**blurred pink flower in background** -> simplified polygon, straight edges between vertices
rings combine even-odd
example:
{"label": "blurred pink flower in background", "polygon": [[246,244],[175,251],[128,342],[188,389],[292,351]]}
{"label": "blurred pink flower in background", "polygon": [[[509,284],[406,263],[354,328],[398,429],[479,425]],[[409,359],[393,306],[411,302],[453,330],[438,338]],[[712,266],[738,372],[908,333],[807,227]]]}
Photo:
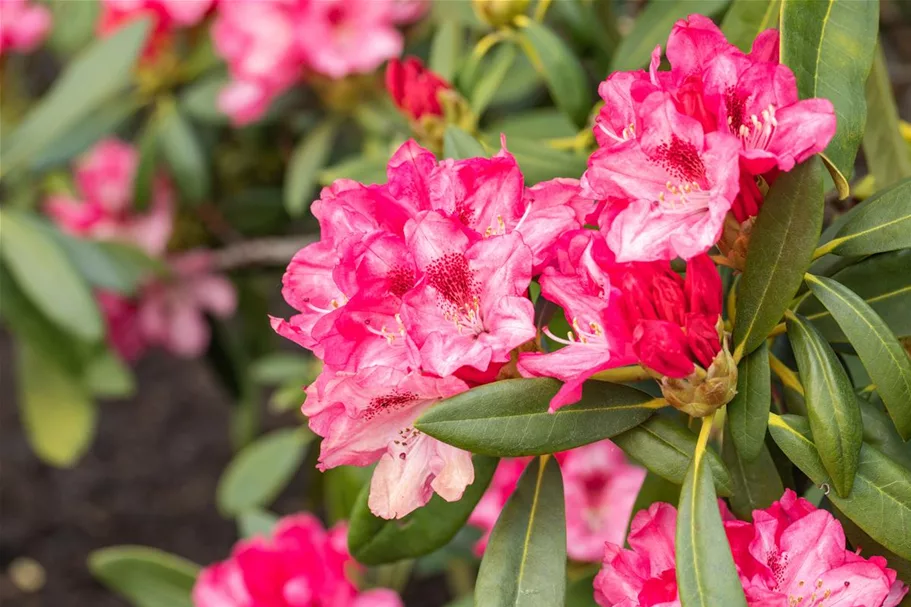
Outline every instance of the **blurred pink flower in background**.
{"label": "blurred pink flower in background", "polygon": [[127,23],[143,17],[149,17],[152,23],[152,32],[146,43],[142,58],[152,60],[163,50],[170,45],[172,33],[177,29],[190,27],[200,23],[215,4],[216,0],[101,0],[102,10],[98,25],[98,32],[102,35],[109,35]]}
{"label": "blurred pink flower in background", "polygon": [[425,0],[231,0],[218,3],[212,34],[216,49],[228,65],[232,80],[219,97],[219,107],[238,125],[248,124],[261,117],[275,98],[309,73],[337,79],[353,74],[368,73],[377,69],[387,60],[398,56],[403,50],[404,40],[396,25],[416,19],[427,9]]}
{"label": "blurred pink flower in background", "polygon": [[[594,562],[601,560],[605,542],[623,544],[627,527],[635,500],[646,474],[645,470],[630,463],[621,450],[608,440],[604,440],[564,452],[556,454],[562,472],[566,507],[567,551],[569,558],[579,561]],[[484,535],[476,545],[476,552],[483,553],[494,525],[508,499],[512,494],[530,458],[501,459],[490,485],[470,516],[469,523],[484,531]]]}
{"label": "blurred pink flower in background", "polygon": [[209,329],[205,314],[223,318],[232,314],[236,306],[236,293],[230,281],[214,272],[211,255],[202,250],[167,256],[166,249],[174,228],[174,198],[170,183],[164,175],[155,175],[148,212],[133,209],[134,182],[139,160],[135,147],[115,139],[107,139],[98,143],[77,162],[74,171],[74,179],[79,198],[54,194],[45,202],[45,211],[63,231],[78,237],[101,241],[111,241],[141,248],[149,257],[163,260],[169,268],[168,274],[149,277],[132,297],[105,291],[97,291],[98,301],[106,321],[108,342],[126,360],[136,360],[151,346],[161,347],[179,356],[194,357],[203,353],[209,341]]}
{"label": "blurred pink flower in background", "polygon": [[360,592],[348,576],[357,569],[357,563],[348,555],[345,525],[340,524],[327,531],[314,516],[306,513],[286,517],[280,520],[270,538],[256,537],[236,543],[229,559],[206,567],[200,574],[193,589],[192,598],[195,607],[402,607],[401,600],[393,590],[379,589]]}
{"label": "blurred pink flower in background", "polygon": [[51,14],[48,8],[37,2],[29,2],[29,0],[0,0],[0,56],[10,50],[21,52],[29,52],[33,50],[43,41],[51,26]]}
{"label": "blurred pink flower in background", "polygon": [[[753,511],[753,523],[735,520],[720,501],[725,530],[749,607],[772,607],[796,605],[803,607],[896,607],[908,590],[881,556],[866,559],[847,549],[842,525],[827,511],[818,509],[788,488],[780,500],[768,508]],[[602,569],[594,581],[596,602],[603,607],[679,607],[675,567],[676,509],[667,503],[656,503],[634,516],[628,540],[631,549],[623,549],[621,543],[608,542],[605,546]]]}

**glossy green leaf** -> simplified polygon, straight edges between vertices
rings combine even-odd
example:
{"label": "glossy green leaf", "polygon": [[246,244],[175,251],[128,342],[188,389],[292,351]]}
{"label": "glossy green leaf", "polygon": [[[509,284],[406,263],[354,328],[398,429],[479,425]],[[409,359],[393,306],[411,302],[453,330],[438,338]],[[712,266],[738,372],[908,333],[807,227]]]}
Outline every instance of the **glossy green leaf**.
{"label": "glossy green leaf", "polygon": [[238,531],[241,537],[248,538],[256,536],[265,537],[270,537],[279,518],[276,514],[263,509],[254,507],[244,511],[238,515],[237,519]]}
{"label": "glossy green leaf", "polygon": [[513,137],[508,140],[508,150],[513,154],[522,170],[527,186],[559,177],[579,178],[586,169],[587,165],[587,158],[579,154],[557,150],[544,145],[540,141],[519,137]]}
{"label": "glossy green leaf", "polygon": [[[656,474],[678,485],[682,484],[693,457],[696,445],[696,435],[672,420],[662,416],[655,416],[646,422],[632,429],[613,437],[612,441],[631,457]],[[716,490],[721,495],[727,496],[733,493],[733,485],[729,473],[716,453],[709,448],[706,452],[706,459],[713,476]]]}
{"label": "glossy green leaf", "polygon": [[566,583],[566,529],[563,485],[558,462],[552,457],[534,459],[523,473],[515,490],[501,512],[484,553],[475,589],[475,607],[556,607],[564,604]]}
{"label": "glossy green leaf", "polygon": [[484,129],[489,134],[487,138],[499,142],[500,134],[506,134],[511,149],[513,138],[526,138],[530,135],[541,138],[557,138],[572,137],[576,134],[577,130],[570,120],[561,112],[554,108],[537,108],[517,113],[511,113],[492,123]]}
{"label": "glossy green leaf", "polygon": [[285,194],[285,206],[290,216],[300,216],[308,209],[313,197],[319,173],[326,164],[330,156],[336,136],[338,125],[334,120],[326,120],[309,132],[296,146],[289,160],[284,184]]}
{"label": "glossy green leaf", "polygon": [[814,295],[825,305],[848,338],[861,360],[903,439],[911,439],[911,359],[885,323],[863,299],[849,289],[832,279],[807,275],[807,282]]}
{"label": "glossy green leaf", "polygon": [[31,344],[25,342],[19,344],[18,369],[19,398],[20,414],[27,438],[33,450],[45,462],[58,467],[72,467],[89,448],[94,436],[98,413],[97,408],[79,379]]}
{"label": "glossy green leaf", "polygon": [[759,33],[767,29],[778,27],[781,0],[733,0],[720,25],[728,41],[745,52],[750,52],[754,40]]}
{"label": "glossy green leaf", "polygon": [[[829,492],[828,499],[875,540],[905,559],[911,559],[911,489],[911,471],[899,465],[866,443],[861,449],[854,486],[850,495],[846,499],[833,492]],[[810,434],[809,425],[806,419],[798,416],[771,416],[769,426],[772,437],[786,455],[817,485],[828,483],[829,479]]]}
{"label": "glossy green leaf", "polygon": [[324,472],[322,476],[323,481],[325,506],[327,514],[331,523],[349,519],[364,486],[369,484],[372,471],[370,467],[338,466]]}
{"label": "glossy green leaf", "polygon": [[489,59],[484,63],[484,67],[470,89],[469,100],[471,108],[476,115],[480,116],[495,98],[497,92],[506,80],[512,69],[518,54],[516,47],[510,43],[504,43],[494,48],[490,53]]}
{"label": "glossy green leaf", "polygon": [[833,239],[823,247],[827,252],[844,256],[867,255],[911,247],[911,179],[906,179],[878,193],[850,211],[846,220]]}
{"label": "glossy green leaf", "polygon": [[550,402],[561,386],[560,382],[547,378],[505,380],[480,386],[447,399],[426,412],[415,424],[418,429],[442,441],[476,453],[506,457],[555,453],[614,436],[645,421],[654,411],[642,405],[654,400],[650,395],[623,385],[592,381],[584,385],[582,398],[578,403],[558,409],[554,414],[548,411]]}
{"label": "glossy green leaf", "polygon": [[863,423],[863,440],[887,456],[911,470],[911,442],[903,440],[897,431],[891,419],[876,401],[858,397],[857,401],[860,409]]}
{"label": "glossy green leaf", "polygon": [[863,140],[864,156],[870,171],[873,175],[878,189],[884,188],[911,176],[911,150],[900,134],[899,116],[885,58],[881,46],[878,45],[871,71],[866,84],[867,119]]}
{"label": "glossy green leaf", "polygon": [[766,432],[768,416],[771,404],[771,386],[768,349],[764,342],[760,347],[742,360],[738,367],[738,375],[737,394],[727,406],[727,426],[730,430],[732,442],[743,459],[752,460],[758,456],[762,448]]}
{"label": "glossy green leaf", "polygon": [[760,444],[757,455],[751,460],[746,459],[731,440],[731,430],[728,426],[722,449],[722,457],[730,473],[734,488],[730,500],[732,511],[741,519],[751,521],[753,510],[768,508],[774,502],[781,498],[784,488],[771,456],[764,443]]}
{"label": "glossy green leaf", "polygon": [[475,157],[484,157],[486,154],[482,146],[476,139],[466,132],[458,127],[450,125],[446,129],[444,136],[444,157],[458,160]]}
{"label": "glossy green leaf", "polygon": [[3,140],[1,174],[5,175],[33,157],[74,127],[131,82],[133,68],[146,39],[150,26],[149,19],[138,19],[121,28],[108,37],[99,38],[90,46],[81,52],[69,63],[52,88],[28,114],[20,125]]}
{"label": "glossy green leaf", "polygon": [[676,525],[676,573],[680,602],[683,607],[717,607],[722,605],[733,607],[746,606],[746,601],[725,533],[705,452],[697,452],[688,470],[681,492]]}
{"label": "glossy green leaf", "polygon": [[794,316],[787,319],[787,332],[793,348],[805,393],[804,397],[815,442],[820,450],[820,456],[832,480],[835,490],[843,497],[849,494],[853,484],[862,438],[862,421],[850,380],[834,352],[817,330],[803,317]]}
{"label": "glossy green leaf", "polygon": [[564,41],[545,25],[532,20],[525,20],[520,31],[520,40],[533,63],[539,64],[547,86],[557,106],[580,128],[584,126],[593,105],[592,94],[585,71],[575,54],[571,51]]}
{"label": "glossy green leaf", "polygon": [[769,192],[754,225],[744,273],[739,283],[734,331],[735,358],[753,351],[763,343],[771,330],[778,322],[800,286],[820,233],[824,203],[821,168],[817,159],[810,159],[790,172],[781,175]]}
{"label": "glossy green leaf", "polygon": [[465,39],[465,28],[456,21],[444,21],[439,24],[432,40],[428,63],[428,68],[447,81],[452,82],[461,61]]}
{"label": "glossy green leaf", "polygon": [[228,115],[218,109],[217,100],[220,93],[229,83],[228,77],[220,74],[197,80],[192,83],[182,91],[179,99],[182,112],[193,119],[210,124],[226,124],[230,121]]}
{"label": "glossy green leaf", "polygon": [[435,493],[427,505],[398,520],[384,520],[373,515],[368,506],[369,483],[365,484],[352,511],[348,535],[348,544],[351,554],[360,562],[367,565],[377,565],[426,555],[446,545],[464,525],[489,484],[497,465],[498,459],[482,456],[474,456],[475,480],[466,489],[461,499],[455,502],[448,502]]}
{"label": "glossy green leaf", "polygon": [[285,428],[270,433],[259,438],[239,452],[225,469],[219,481],[216,493],[216,502],[220,511],[226,515],[237,515],[252,507],[267,506],[274,500],[291,479],[300,466],[306,451],[307,446],[314,436],[303,428]]}
{"label": "glossy green leaf", "polygon": [[93,0],[82,2],[71,2],[64,0],[59,0],[47,3],[51,13],[51,24],[65,24],[65,27],[52,27],[46,42],[48,46],[61,56],[68,56],[74,54],[97,37],[97,27],[101,10],[101,1]]}
{"label": "glossy green leaf", "polygon": [[837,118],[837,131],[825,151],[825,157],[837,171],[833,176],[842,199],[848,196],[848,181],[852,176],[855,157],[863,136],[867,112],[865,97],[865,86],[872,64],[877,37],[879,2],[858,2],[843,0],[782,0],[781,17],[781,62],[792,69],[797,80],[799,94],[802,99],[818,97],[832,100]]}
{"label": "glossy green leaf", "polygon": [[88,559],[88,567],[94,577],[121,596],[128,600],[135,607],[192,607],[191,592],[200,568],[193,563],[181,558],[153,548],[138,546],[115,546],[91,552]]}
{"label": "glossy green leaf", "polygon": [[198,204],[206,200],[210,191],[210,174],[206,155],[192,126],[181,114],[175,106],[167,110],[161,118],[157,130],[157,140],[162,157],[169,167],[169,172],[184,200],[192,204]]}
{"label": "glossy green leaf", "polygon": [[[911,314],[906,313],[911,307],[911,274],[906,269],[911,266],[911,248],[869,257],[834,274],[833,278],[862,298],[883,320],[897,337],[911,336]],[[801,303],[797,310],[811,320],[830,342],[847,342],[847,337],[829,313],[815,297],[810,296]]]}
{"label": "glossy green leaf", "polygon": [[47,232],[41,222],[29,214],[5,208],[0,214],[3,236],[0,240],[0,251],[9,270],[24,293],[50,320],[76,337],[89,341],[99,340],[103,335],[102,319],[92,292],[58,242]]}
{"label": "glossy green leaf", "polygon": [[728,5],[731,0],[651,0],[638,15],[631,30],[627,33],[613,55],[610,72],[639,69],[648,65],[651,54],[657,45],[666,46],[668,35],[676,21],[694,13],[702,14],[711,17],[718,16]]}

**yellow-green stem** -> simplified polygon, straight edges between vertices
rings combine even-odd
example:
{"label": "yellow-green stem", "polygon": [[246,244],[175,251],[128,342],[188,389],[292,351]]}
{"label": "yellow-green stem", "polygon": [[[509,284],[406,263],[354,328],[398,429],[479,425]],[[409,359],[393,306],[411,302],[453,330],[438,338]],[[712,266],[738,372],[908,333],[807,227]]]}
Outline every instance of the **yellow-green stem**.
{"label": "yellow-green stem", "polygon": [[543,22],[547,12],[551,3],[551,0],[539,0],[534,13],[534,17],[535,21],[539,22]]}
{"label": "yellow-green stem", "polygon": [[781,381],[783,385],[795,391],[803,397],[805,393],[804,388],[798,379],[796,373],[792,370],[773,354],[769,353],[769,361],[771,370]]}
{"label": "yellow-green stem", "polygon": [[602,370],[591,377],[598,381],[603,381],[617,383],[626,383],[646,380],[651,377],[647,371],[642,367],[638,365]]}
{"label": "yellow-green stem", "polygon": [[702,418],[702,426],[701,426],[694,454],[694,466],[698,467],[701,460],[706,450],[714,419],[715,411],[707,416]]}

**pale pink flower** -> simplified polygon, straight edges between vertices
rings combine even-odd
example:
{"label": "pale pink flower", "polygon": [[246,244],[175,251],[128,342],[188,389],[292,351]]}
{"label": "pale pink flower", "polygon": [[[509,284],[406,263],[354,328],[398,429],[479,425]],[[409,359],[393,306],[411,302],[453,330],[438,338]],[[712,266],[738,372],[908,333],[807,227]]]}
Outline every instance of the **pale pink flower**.
{"label": "pale pink flower", "polygon": [[26,0],[0,0],[0,57],[8,50],[23,52],[29,52],[35,49],[45,38],[51,26],[51,13],[46,7],[36,2],[30,2]]}
{"label": "pale pink flower", "polygon": [[418,20],[427,12],[431,4],[429,0],[393,0],[391,12],[393,21],[398,24],[408,24]]}
{"label": "pale pink flower", "polygon": [[[645,476],[645,470],[628,462],[623,452],[609,441],[605,440],[557,454],[563,478],[567,534],[567,555],[573,560],[591,562],[600,560],[605,542],[622,544],[635,500]],[[501,459],[490,485],[470,516],[468,523],[483,530],[484,535],[475,546],[475,551],[480,554],[485,550],[491,532],[502,509],[513,492],[530,458]]]}
{"label": "pale pink flower", "polygon": [[258,537],[237,542],[229,559],[207,567],[200,573],[192,592],[194,607],[403,607],[400,598],[392,590],[380,589],[360,592],[347,576],[358,567],[348,553],[346,543],[347,528],[341,523],[327,532],[318,519],[309,514],[300,514],[283,518],[269,538]]}
{"label": "pale pink flower", "polygon": [[[721,502],[723,523],[749,607],[775,607],[798,604],[809,607],[836,605],[843,607],[896,607],[909,589],[896,579],[895,571],[887,568],[885,559],[875,556],[865,559],[845,548],[845,538],[841,524],[827,511],[817,509],[788,488],[780,500],[767,509],[753,511],[753,523],[734,520]],[[602,568],[594,582],[596,602],[603,607],[679,607],[675,567],[675,542],[676,510],[668,504],[657,503],[634,516],[628,539],[631,550],[624,549],[618,544],[606,543]]]}
{"label": "pale pink flower", "polygon": [[365,73],[375,70],[387,60],[401,55],[405,40],[394,24],[396,3],[391,0],[314,0],[303,5],[301,14],[296,22],[296,37],[303,56],[307,63],[314,71],[335,79],[356,73]]}
{"label": "pale pink flower", "polygon": [[431,405],[440,400],[466,390],[468,386],[456,377],[438,378],[383,366],[371,366],[354,373],[339,373],[328,369],[307,389],[308,397],[302,408],[313,431],[323,437],[318,468],[324,470],[340,465],[364,466],[378,461],[371,484],[369,505],[374,514],[386,518],[400,518],[426,503],[435,491],[448,501],[456,501],[475,477],[470,454],[425,435],[413,427],[414,420]]}

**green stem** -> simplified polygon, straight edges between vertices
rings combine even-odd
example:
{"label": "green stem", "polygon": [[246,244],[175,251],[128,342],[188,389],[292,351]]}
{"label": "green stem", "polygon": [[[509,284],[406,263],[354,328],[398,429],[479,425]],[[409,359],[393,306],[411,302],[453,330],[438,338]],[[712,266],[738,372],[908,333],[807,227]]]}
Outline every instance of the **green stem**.
{"label": "green stem", "polygon": [[805,393],[804,388],[797,377],[796,373],[789,368],[779,359],[775,355],[770,353],[769,358],[770,367],[772,371],[781,381],[783,385],[795,391],[803,397]]}
{"label": "green stem", "polygon": [[642,367],[638,365],[622,367],[612,369],[608,369],[597,373],[592,376],[593,380],[617,383],[626,383],[646,380],[651,378],[648,372]]}

